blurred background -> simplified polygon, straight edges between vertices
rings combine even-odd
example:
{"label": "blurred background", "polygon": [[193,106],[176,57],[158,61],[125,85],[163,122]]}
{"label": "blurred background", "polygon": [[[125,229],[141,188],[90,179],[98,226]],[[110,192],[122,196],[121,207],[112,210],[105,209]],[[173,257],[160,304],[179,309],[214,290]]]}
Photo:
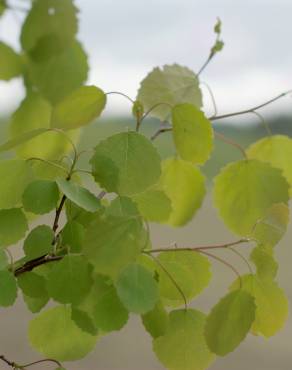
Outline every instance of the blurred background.
{"label": "blurred background", "polygon": [[[292,53],[290,49],[292,1],[288,0],[212,0],[156,0],[140,1],[126,0],[119,2],[112,0],[79,0],[75,2],[80,8],[80,28],[79,37],[87,51],[91,68],[89,83],[95,84],[105,91],[121,91],[135,98],[139,83],[153,67],[176,62],[197,71],[205,61],[214,42],[213,27],[219,15],[223,23],[223,38],[226,48],[211,62],[200,78],[211,86],[220,114],[252,107],[292,88]],[[69,370],[157,370],[164,368],[157,362],[151,350],[151,338],[145,333],[139,318],[133,316],[125,329],[101,339],[94,352],[82,361],[66,365]],[[225,163],[240,158],[240,153],[233,147],[217,141],[211,160],[204,167],[210,190],[202,208],[193,222],[184,228],[172,230],[166,227],[152,225],[153,245],[166,246],[176,242],[181,246],[227,242],[235,238],[224,226],[212,205],[212,178]],[[292,334],[292,323],[291,318],[288,325],[276,336],[270,340],[249,336],[237,350],[226,358],[218,359],[210,370],[291,370],[292,358],[291,344]],[[39,356],[29,348],[26,337],[27,325],[31,316],[20,299],[14,309],[0,309],[0,323],[1,327],[0,352],[16,361],[30,362]],[[95,146],[100,139],[133,124],[127,101],[118,96],[111,96],[108,101],[107,111],[103,120],[94,123],[84,130],[79,148]],[[245,146],[266,134],[264,127],[252,114],[216,123],[216,129]],[[9,115],[19,104],[24,95],[22,83],[16,79],[7,83],[0,81],[0,142],[5,141],[7,123]],[[287,97],[260,111],[268,123],[273,133],[292,134],[292,109],[291,98]],[[234,278],[231,272],[215,262],[213,266],[214,279],[212,284],[194,303],[194,307],[207,311],[224,293]],[[292,303],[291,271],[292,251],[292,227],[277,248],[277,256],[280,263],[279,281]],[[22,18],[22,13],[7,13],[0,23],[0,39],[9,43],[18,49],[19,28]],[[155,142],[162,156],[172,153],[171,137],[166,133]],[[159,122],[149,119],[144,124],[144,133],[149,135],[156,131]],[[208,91],[202,86],[204,94],[204,109],[207,114],[213,114],[213,109]],[[247,272],[245,264],[232,256],[227,255],[242,273]],[[13,0],[18,4],[26,5],[24,0]],[[39,369],[50,369],[44,366]]]}

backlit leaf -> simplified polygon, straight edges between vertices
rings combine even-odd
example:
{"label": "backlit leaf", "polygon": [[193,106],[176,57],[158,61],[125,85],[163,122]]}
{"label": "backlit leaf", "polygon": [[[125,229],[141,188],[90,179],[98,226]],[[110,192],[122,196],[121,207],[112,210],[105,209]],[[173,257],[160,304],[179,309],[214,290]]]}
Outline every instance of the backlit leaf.
{"label": "backlit leaf", "polygon": [[172,211],[168,220],[168,223],[174,226],[182,226],[191,220],[201,206],[206,192],[205,185],[205,179],[198,168],[194,167],[191,163],[178,159],[172,158],[174,159],[169,159],[163,162],[161,181],[161,185],[168,198],[171,199]]}
{"label": "backlit leaf", "polygon": [[289,197],[288,194],[289,187],[287,182],[282,175],[280,170],[272,167],[267,163],[261,162],[257,160],[244,160],[232,163],[226,166],[215,179],[214,186],[214,201],[220,215],[228,227],[237,234],[245,236],[250,235],[256,222],[265,216],[268,209],[276,203],[287,203]]}
{"label": "backlit leaf", "polygon": [[200,110],[195,106],[191,104],[181,104],[175,106],[172,111],[173,136],[176,148],[181,158],[187,161],[189,161],[195,164],[204,164],[208,159],[213,147],[213,130],[210,122]]}
{"label": "backlit leaf", "polygon": [[57,306],[42,313],[31,321],[29,327],[29,339],[32,346],[46,357],[56,359],[62,361],[73,361],[84,357],[94,348],[97,338],[85,332],[78,328],[71,318],[71,308],[64,306]]}
{"label": "backlit leaf", "polygon": [[89,212],[95,212],[102,208],[101,207],[100,200],[93,194],[85,188],[82,187],[77,184],[70,181],[60,178],[56,180],[56,181],[59,188],[62,193],[70,200],[81,208]]}
{"label": "backlit leaf", "polygon": [[51,126],[54,127],[66,130],[74,129],[86,125],[98,117],[99,117],[105,106],[106,102],[106,96],[102,90],[94,86],[82,86],[70,94],[55,107],[52,113],[52,117]]}
{"label": "backlit leaf", "polygon": [[142,266],[138,264],[131,264],[122,271],[118,277],[115,285],[116,285],[118,295],[125,307],[131,312],[143,314],[153,309],[157,302],[159,296],[157,283],[154,279],[151,273]]}
{"label": "backlit leaf", "polygon": [[26,188],[23,194],[22,198],[24,209],[35,214],[45,214],[51,211],[56,208],[59,198],[59,193],[57,185],[54,181],[44,180],[37,180],[30,183]]}
{"label": "backlit leaf", "polygon": [[254,263],[257,269],[257,276],[262,280],[269,279],[267,280],[272,280],[276,277],[278,269],[278,264],[273,256],[274,252],[272,247],[263,245],[258,245],[260,246],[255,247],[252,252],[250,256],[251,261]]}
{"label": "backlit leaf", "polygon": [[54,234],[51,228],[47,225],[40,225],[33,229],[29,234],[24,242],[24,246],[23,248],[27,259],[33,259],[49,254],[52,250],[52,243],[54,239]]}
{"label": "backlit leaf", "polygon": [[20,75],[21,75],[23,69],[23,65],[21,56],[16,53],[11,47],[2,42],[0,42],[0,80],[5,80],[7,81]]}
{"label": "backlit leaf", "polygon": [[16,299],[17,295],[17,286],[15,278],[13,274],[7,270],[1,270],[0,273],[0,306],[5,307],[12,306],[14,303]]}
{"label": "backlit leaf", "polygon": [[93,175],[100,186],[109,192],[115,192],[121,195],[131,195],[143,192],[158,181],[160,174],[160,158],[153,144],[144,136],[138,133],[130,131],[113,135],[105,140],[101,141],[95,149],[95,153],[91,160]]}
{"label": "backlit leaf", "polygon": [[55,300],[61,303],[79,303],[89,291],[92,283],[89,266],[83,256],[71,255],[67,255],[53,267],[48,276],[47,287],[49,295]]}
{"label": "backlit leaf", "polygon": [[187,310],[180,310],[172,311],[169,315],[169,323],[165,334],[153,340],[153,349],[159,360],[167,369],[176,370],[206,370],[216,358],[208,349],[204,335],[205,315],[197,310],[189,309]]}
{"label": "backlit leaf", "polygon": [[33,178],[33,174],[30,165],[26,161],[20,160],[10,159],[12,160],[4,160],[0,161],[0,172],[2,179],[0,183],[0,208],[10,208],[15,206],[20,205],[23,192],[27,185],[31,182]]}
{"label": "backlit leaf", "polygon": [[168,314],[163,305],[161,302],[158,302],[153,309],[142,316],[142,321],[145,328],[153,338],[156,338],[165,334],[167,329],[168,323]]}
{"label": "backlit leaf", "polygon": [[256,306],[253,298],[250,294],[242,290],[236,290],[230,293],[218,302],[212,310],[207,319],[205,332],[208,345],[212,352],[220,356],[224,356],[235,350],[238,345],[244,340],[250,329],[255,319]]}
{"label": "backlit leaf", "polygon": [[27,220],[24,214],[21,209],[17,208],[11,208],[13,209],[0,210],[0,246],[5,247],[11,245],[15,243],[24,237],[26,232],[28,228]]}
{"label": "backlit leaf", "polygon": [[166,65],[162,68],[154,68],[141,83],[137,98],[143,105],[146,112],[155,106],[157,107],[151,111],[151,115],[158,118],[163,121],[169,118],[171,112],[171,108],[178,104],[185,103],[190,103],[200,108],[202,104],[202,97],[199,85],[198,79],[194,72],[187,68],[176,64],[172,65]]}

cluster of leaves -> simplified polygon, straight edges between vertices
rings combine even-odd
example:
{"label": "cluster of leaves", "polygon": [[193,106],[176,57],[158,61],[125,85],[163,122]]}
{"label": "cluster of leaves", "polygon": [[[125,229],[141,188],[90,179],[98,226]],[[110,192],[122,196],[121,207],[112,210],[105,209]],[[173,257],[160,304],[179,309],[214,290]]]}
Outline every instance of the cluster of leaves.
{"label": "cluster of leaves", "polygon": [[[62,361],[73,361],[83,357],[92,350],[100,337],[125,326],[131,313],[140,315],[145,328],[153,338],[153,350],[166,368],[174,370],[206,370],[217,356],[223,356],[234,350],[249,333],[270,337],[282,328],[288,313],[287,299],[275,280],[278,268],[274,255],[275,247],[285,233],[289,218],[288,201],[291,194],[292,170],[289,160],[292,149],[292,140],[284,136],[268,136],[244,151],[245,158],[224,168],[214,180],[214,204],[227,227],[241,238],[233,243],[202,247],[152,248],[148,223],[152,222],[180,227],[191,221],[202,204],[206,193],[206,183],[200,168],[212,154],[214,135],[213,121],[221,116],[206,117],[202,110],[202,96],[197,75],[189,69],[175,64],[153,69],[142,82],[135,101],[131,99],[136,130],[117,133],[96,144],[86,170],[78,168],[80,154],[75,145],[80,129],[100,116],[106,106],[107,94],[97,87],[84,85],[88,70],[86,56],[80,43],[76,40],[78,11],[71,0],[34,0],[24,21],[20,38],[22,49],[20,54],[4,43],[0,42],[0,79],[5,80],[22,77],[28,94],[13,115],[10,124],[10,140],[0,146],[0,152],[13,152],[12,158],[0,161],[0,174],[5,179],[0,185],[0,306],[7,307],[13,305],[20,290],[28,309],[38,315],[29,323],[29,339],[32,346],[46,357]],[[227,293],[207,315],[187,305],[209,285],[211,278],[209,258],[215,258],[233,269],[238,275]],[[148,116],[156,117],[162,122],[158,134],[171,130],[176,151],[175,156],[162,161],[153,142],[157,135],[150,139],[138,132]],[[228,249],[244,243],[253,246],[250,257],[256,271],[242,277],[230,264],[208,251],[212,249]],[[23,258],[14,262],[8,248],[21,240],[23,247]],[[81,183],[81,172],[87,172],[97,184],[90,190]],[[224,46],[220,40],[221,22],[214,28],[218,36],[211,57]],[[52,224],[42,224],[41,215],[52,214]],[[50,300],[57,304],[52,308],[44,309]],[[6,2],[1,1],[0,14],[4,11]]]}

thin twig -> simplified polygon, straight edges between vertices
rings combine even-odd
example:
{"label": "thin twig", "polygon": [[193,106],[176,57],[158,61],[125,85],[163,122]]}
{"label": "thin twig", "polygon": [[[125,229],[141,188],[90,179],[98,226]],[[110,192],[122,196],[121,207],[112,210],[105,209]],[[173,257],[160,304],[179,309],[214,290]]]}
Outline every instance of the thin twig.
{"label": "thin twig", "polygon": [[44,359],[42,360],[36,361],[22,366],[24,367],[28,367],[38,364],[47,362],[51,362],[55,364],[61,368],[62,366],[62,364],[58,361],[54,359]]}
{"label": "thin twig", "polygon": [[232,246],[235,246],[241,244],[250,242],[250,239],[244,238],[246,239],[242,239],[235,241],[231,242],[222,244],[216,244],[201,246],[190,247],[178,248],[159,248],[146,251],[144,252],[146,253],[152,255],[150,254],[165,252],[171,252],[176,251],[174,252],[189,251],[196,251],[214,249],[226,249]]}
{"label": "thin twig", "polygon": [[124,97],[128,100],[133,104],[135,103],[135,101],[127,95],[121,92],[113,91],[109,92],[107,92],[106,95],[119,95]]}
{"label": "thin twig", "polygon": [[271,104],[276,101],[286,96],[291,93],[292,93],[292,90],[289,90],[285,92],[261,104],[251,108],[245,110],[219,115],[212,116],[208,119],[213,121],[227,118],[237,116],[242,115],[253,112],[266,106]]}
{"label": "thin twig", "polygon": [[182,297],[184,302],[185,310],[187,310],[187,301],[186,297],[184,293],[178,284],[173,277],[165,267],[161,263],[155,256],[151,255],[150,255],[152,258],[165,273],[171,281],[178,291]]}

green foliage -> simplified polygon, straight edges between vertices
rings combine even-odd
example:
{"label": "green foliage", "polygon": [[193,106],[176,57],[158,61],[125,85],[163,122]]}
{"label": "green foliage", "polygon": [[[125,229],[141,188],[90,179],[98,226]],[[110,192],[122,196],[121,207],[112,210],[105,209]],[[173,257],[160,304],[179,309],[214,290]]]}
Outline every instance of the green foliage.
{"label": "green foliage", "polygon": [[0,210],[0,247],[5,247],[13,244],[23,238],[28,228],[27,220],[23,212],[20,208],[12,208],[10,209],[4,209]]}
{"label": "green foliage", "polygon": [[[204,288],[208,286],[211,278],[210,267],[210,263],[206,257],[192,251],[186,251],[178,253],[173,251],[171,252],[163,252],[159,255],[158,259],[162,268],[158,269],[160,278],[159,279],[159,284],[160,294],[165,304],[173,307],[180,306],[184,303],[184,299],[190,301],[199,294],[201,293]],[[184,297],[174,284],[173,279],[183,292]],[[172,278],[170,280],[169,274]]]}
{"label": "green foliage", "polygon": [[[73,0],[35,0],[25,4],[29,9],[23,20],[20,36],[21,51],[17,52],[0,41],[0,79],[22,78],[26,95],[10,119],[8,127],[9,137],[0,147],[0,176],[0,306],[6,307],[14,305],[19,287],[29,312],[36,314],[29,326],[29,339],[32,347],[55,363],[57,370],[65,370],[58,361],[73,361],[86,356],[94,347],[98,337],[124,328],[131,314],[140,315],[145,329],[152,337],[154,353],[168,370],[207,370],[218,355],[223,356],[233,351],[250,333],[267,337],[273,336],[284,326],[288,313],[287,298],[277,282],[278,264],[274,250],[286,233],[289,223],[289,200],[292,182],[291,158],[292,152],[291,138],[283,135],[269,135],[246,149],[217,133],[217,137],[239,149],[244,159],[227,165],[215,178],[213,183],[214,203],[226,226],[242,238],[233,242],[185,246],[178,241],[169,247],[156,246],[152,238],[152,223],[165,224],[164,229],[169,232],[169,227],[181,227],[192,221],[201,207],[207,191],[205,178],[199,166],[204,165],[212,155],[214,134],[218,127],[213,122],[239,113],[206,117],[200,88],[202,71],[224,46],[221,36],[222,26],[219,18],[214,28],[216,38],[206,61],[197,73],[177,64],[155,68],[143,79],[135,100],[121,92],[104,92],[100,87],[85,85],[89,69],[86,53],[78,39],[78,10]],[[135,129],[113,133],[104,139],[92,136],[87,147],[80,149],[78,139],[84,127],[99,118],[104,112],[108,94],[120,94],[128,99]],[[230,286],[230,292],[212,308],[208,315],[188,307],[209,286],[211,279],[211,258],[236,272],[237,280]],[[230,248],[249,263],[246,258],[234,249],[244,244],[248,250],[250,262],[255,266],[255,274],[244,275],[219,253]],[[173,151],[169,157],[159,158],[160,142],[157,137],[168,131],[173,132],[169,137]],[[150,137],[147,122],[149,115],[158,118],[156,131]],[[13,11],[14,3],[0,0],[0,13]],[[43,311],[44,307],[56,303],[61,305]],[[17,365],[18,369],[31,367],[26,365]],[[257,107],[246,111],[256,113]],[[284,93],[269,102],[279,99]]]}
{"label": "green foliage", "polygon": [[[19,76],[22,73],[23,65],[21,56],[16,53],[12,48],[2,42],[0,42],[0,80],[4,80],[7,81]],[[0,13],[1,11],[1,3],[0,5]]]}
{"label": "green foliage", "polygon": [[255,311],[256,309],[253,297],[245,291],[239,289],[230,293],[221,300],[213,309],[207,319],[206,328],[206,339],[209,347],[212,352],[218,354],[216,355],[224,356],[235,349],[244,339],[248,333],[255,319]]}
{"label": "green foliage", "polygon": [[87,333],[78,328],[78,327],[71,318],[71,309],[65,306],[58,306],[45,311],[31,321],[29,328],[29,339],[32,346],[46,357],[50,358],[54,358],[61,361],[71,361],[79,359],[83,357],[93,349],[97,339],[97,337]]}
{"label": "green foliage", "polygon": [[59,193],[57,185],[53,181],[45,180],[37,180],[30,183],[23,192],[22,201],[25,210],[37,214],[45,214],[56,208],[59,197]]}
{"label": "green foliage", "polygon": [[24,190],[26,186],[33,178],[33,174],[30,166],[27,162],[20,160],[14,159],[6,160],[0,161],[0,173],[4,173],[6,177],[5,181],[1,181],[0,186],[0,208],[11,208],[21,203],[21,198]]}
{"label": "green foliage", "polygon": [[17,295],[17,286],[16,281],[14,275],[10,272],[6,270],[1,270],[0,273],[0,306],[5,307],[12,306],[14,303],[16,299]]}
{"label": "green foliage", "polygon": [[126,308],[131,312],[143,314],[153,309],[158,300],[159,295],[158,292],[158,287],[157,283],[150,272],[142,266],[138,264],[130,264],[120,273],[117,279],[116,286],[118,295]]}
{"label": "green foliage", "polygon": [[113,135],[100,143],[95,149],[95,153],[91,160],[93,174],[97,183],[108,192],[115,192],[121,195],[132,195],[143,192],[158,181],[160,174],[160,159],[158,154],[152,143],[143,135],[133,132],[127,132]]}
{"label": "green foliage", "polygon": [[204,164],[209,158],[213,145],[213,130],[210,122],[198,108],[191,104],[182,104],[174,107],[172,111],[173,137],[176,148],[181,158],[187,161],[189,161],[195,164]]}
{"label": "green foliage", "polygon": [[158,118],[162,121],[168,119],[171,113],[171,108],[177,104],[190,103],[200,108],[202,104],[202,97],[197,76],[194,72],[187,68],[176,64],[172,65],[166,65],[162,68],[154,68],[141,83],[137,98],[143,105],[145,110],[152,110],[151,115]]}
{"label": "green foliage", "polygon": [[168,159],[163,162],[161,181],[161,186],[167,196],[171,201],[172,211],[168,219],[168,224],[175,226],[182,226],[191,220],[197,211],[201,207],[205,194],[205,179],[199,169],[195,167],[190,163],[176,158]]}
{"label": "green foliage", "polygon": [[287,203],[289,198],[288,192],[289,190],[288,183],[282,175],[280,170],[270,166],[269,164],[255,160],[244,160],[230,164],[224,168],[215,180],[214,189],[214,200],[217,207],[222,218],[228,227],[237,234],[244,236],[250,235],[255,224],[264,217],[268,209],[276,203]]}
{"label": "green foliage", "polygon": [[205,315],[197,310],[187,309],[189,310],[178,310],[170,312],[169,317],[169,323],[166,331],[164,335],[160,336],[153,341],[153,349],[159,359],[166,368],[174,370],[202,370],[208,368],[210,364],[214,361],[215,357],[208,348],[204,337]]}
{"label": "green foliage", "polygon": [[52,117],[51,126],[62,129],[67,130],[78,128],[87,124],[100,115],[106,104],[106,97],[102,90],[94,86],[83,86],[74,91],[57,105],[52,112]]}

